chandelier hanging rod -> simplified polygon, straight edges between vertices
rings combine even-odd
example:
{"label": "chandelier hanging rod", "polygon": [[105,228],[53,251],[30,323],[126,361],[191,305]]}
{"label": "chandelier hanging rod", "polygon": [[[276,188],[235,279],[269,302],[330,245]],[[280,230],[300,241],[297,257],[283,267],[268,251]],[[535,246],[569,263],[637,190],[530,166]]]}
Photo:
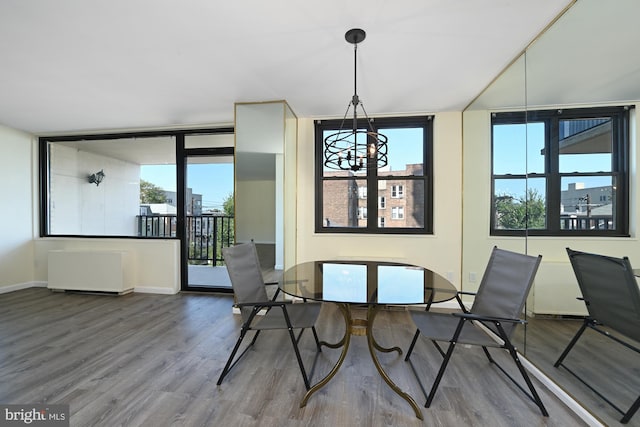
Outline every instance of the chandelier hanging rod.
{"label": "chandelier hanging rod", "polygon": [[[357,45],[366,38],[366,33],[361,29],[351,29],[345,33],[345,40],[354,45],[354,94],[345,114],[339,131],[326,137],[324,141],[325,149],[324,155],[325,159],[324,165],[330,169],[349,170],[355,172],[367,167],[367,163],[380,168],[387,165],[387,136],[375,132],[357,93]],[[369,130],[358,130],[357,111],[358,104],[362,108]],[[351,104],[354,108],[352,126],[351,130],[343,129]],[[358,135],[365,138],[364,142],[358,141]]]}

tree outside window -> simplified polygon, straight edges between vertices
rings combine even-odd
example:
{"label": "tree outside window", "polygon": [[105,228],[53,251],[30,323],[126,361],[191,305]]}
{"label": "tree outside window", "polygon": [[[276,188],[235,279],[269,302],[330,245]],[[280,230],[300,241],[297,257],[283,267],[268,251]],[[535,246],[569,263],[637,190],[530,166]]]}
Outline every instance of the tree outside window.
{"label": "tree outside window", "polygon": [[530,235],[573,235],[628,236],[628,188],[629,116],[627,107],[599,107],[586,109],[529,111],[525,112],[494,113],[492,119],[492,178],[493,196],[491,226],[491,235],[518,235],[526,232]]}

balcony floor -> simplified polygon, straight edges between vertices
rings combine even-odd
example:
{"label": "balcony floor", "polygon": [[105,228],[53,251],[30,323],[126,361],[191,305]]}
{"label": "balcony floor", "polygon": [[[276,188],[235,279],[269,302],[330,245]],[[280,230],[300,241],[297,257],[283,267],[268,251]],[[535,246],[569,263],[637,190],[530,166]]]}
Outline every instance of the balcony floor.
{"label": "balcony floor", "polygon": [[[188,280],[190,286],[205,287],[211,287],[227,289],[231,289],[231,282],[227,270],[225,266],[218,266],[214,267],[206,265],[188,265]],[[277,282],[282,275],[282,271],[270,267],[262,269],[263,277],[266,283],[270,283]]]}
{"label": "balcony floor", "polygon": [[188,265],[188,281],[190,286],[213,287],[224,288],[231,289],[231,284],[227,270],[225,266],[218,266],[214,267],[207,265]]}
{"label": "balcony floor", "polygon": [[[197,265],[188,265],[188,281],[190,286],[203,287],[211,287],[227,289],[231,289],[231,284],[229,276],[225,266]],[[265,283],[271,283],[278,282],[282,275],[282,271],[274,269],[275,259],[275,245],[271,244],[255,244]]]}

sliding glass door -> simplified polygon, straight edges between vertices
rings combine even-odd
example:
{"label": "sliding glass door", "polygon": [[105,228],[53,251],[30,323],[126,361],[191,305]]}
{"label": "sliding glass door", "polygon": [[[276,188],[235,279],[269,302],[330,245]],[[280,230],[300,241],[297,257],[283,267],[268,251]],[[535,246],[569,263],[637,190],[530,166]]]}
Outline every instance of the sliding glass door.
{"label": "sliding glass door", "polygon": [[183,258],[186,262],[183,269],[186,273],[182,288],[191,291],[198,290],[231,291],[231,286],[222,255],[222,248],[234,244],[234,163],[232,147],[201,147],[189,148],[189,145],[201,145],[201,141],[195,140],[195,137],[188,137],[185,141],[185,216],[183,236],[185,240],[186,254]]}

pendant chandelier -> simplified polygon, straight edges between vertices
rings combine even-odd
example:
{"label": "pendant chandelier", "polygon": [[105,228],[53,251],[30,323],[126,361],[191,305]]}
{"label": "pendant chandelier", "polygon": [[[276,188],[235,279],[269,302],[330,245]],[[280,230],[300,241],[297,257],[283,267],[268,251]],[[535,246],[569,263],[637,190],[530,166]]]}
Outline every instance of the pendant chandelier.
{"label": "pendant chandelier", "polygon": [[[345,40],[354,45],[354,94],[347,108],[338,132],[331,134],[324,139],[324,164],[326,168],[341,170],[348,170],[356,172],[369,167],[381,168],[387,165],[387,137],[375,131],[357,94],[357,45],[365,39],[366,35],[365,31],[361,29],[351,29],[345,33]],[[358,105],[362,110],[368,129],[362,129],[358,127]],[[351,127],[344,127],[351,107],[353,105],[353,118]]]}

